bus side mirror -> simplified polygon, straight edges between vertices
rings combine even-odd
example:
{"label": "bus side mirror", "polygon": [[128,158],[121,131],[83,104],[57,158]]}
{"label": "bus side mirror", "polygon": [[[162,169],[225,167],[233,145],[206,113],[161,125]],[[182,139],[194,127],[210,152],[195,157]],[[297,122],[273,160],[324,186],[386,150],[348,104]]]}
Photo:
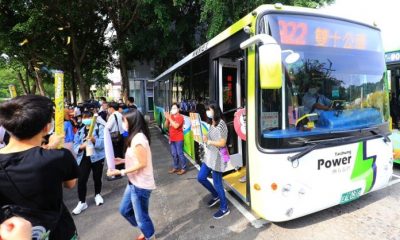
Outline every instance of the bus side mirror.
{"label": "bus side mirror", "polygon": [[282,87],[282,61],[281,56],[282,52],[280,47],[277,43],[275,39],[269,35],[265,34],[258,34],[248,39],[240,44],[241,49],[245,49],[261,41],[263,45],[258,48],[259,63],[259,67],[260,85],[262,89],[278,89]]}
{"label": "bus side mirror", "polygon": [[259,67],[260,85],[261,89],[278,89],[282,87],[282,74],[281,51],[281,47],[277,44],[266,44],[268,45],[263,45],[259,47]]}

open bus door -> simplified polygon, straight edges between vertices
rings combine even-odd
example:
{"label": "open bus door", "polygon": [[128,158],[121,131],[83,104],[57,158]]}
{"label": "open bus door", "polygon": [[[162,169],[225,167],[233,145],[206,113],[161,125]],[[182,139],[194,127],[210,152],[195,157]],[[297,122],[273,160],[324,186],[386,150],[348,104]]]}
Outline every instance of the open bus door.
{"label": "open bus door", "polygon": [[243,85],[241,83],[241,76],[240,61],[226,58],[219,58],[219,67],[218,71],[219,75],[219,104],[223,113],[223,117],[228,127],[228,136],[227,145],[231,158],[225,171],[228,172],[224,177],[225,182],[242,200],[246,202],[246,182],[242,182],[239,180],[246,175],[246,169],[243,163],[245,152],[244,145],[234,129],[234,116],[237,109],[245,106],[241,106],[242,102],[241,89]]}

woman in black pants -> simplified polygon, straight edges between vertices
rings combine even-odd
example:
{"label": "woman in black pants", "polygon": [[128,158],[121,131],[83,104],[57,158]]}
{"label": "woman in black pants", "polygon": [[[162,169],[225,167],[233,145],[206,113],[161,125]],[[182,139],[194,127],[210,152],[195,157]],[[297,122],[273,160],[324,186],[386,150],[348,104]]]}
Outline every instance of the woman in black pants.
{"label": "woman in black pants", "polygon": [[89,128],[91,124],[93,114],[90,112],[84,112],[82,115],[82,121],[83,125],[74,136],[74,150],[77,155],[77,161],[80,171],[78,179],[78,193],[79,201],[76,208],[71,212],[76,215],[87,209],[88,206],[86,202],[87,182],[91,171],[93,171],[93,176],[95,191],[95,195],[94,199],[97,206],[101,205],[105,202],[100,194],[102,185],[102,181],[101,180],[105,156],[104,147],[104,136],[103,132],[104,128],[103,125],[96,123],[94,128],[93,135],[89,138],[88,136]]}

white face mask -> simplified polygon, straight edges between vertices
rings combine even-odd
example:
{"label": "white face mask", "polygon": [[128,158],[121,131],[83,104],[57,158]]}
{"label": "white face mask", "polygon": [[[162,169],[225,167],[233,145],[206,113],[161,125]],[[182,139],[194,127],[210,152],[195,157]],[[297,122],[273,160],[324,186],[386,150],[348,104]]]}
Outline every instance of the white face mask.
{"label": "white face mask", "polygon": [[48,135],[51,135],[54,131],[55,126],[54,119],[52,119],[50,124],[50,128],[48,132]]}
{"label": "white face mask", "polygon": [[178,113],[178,109],[176,108],[172,108],[170,112],[173,116],[174,115]]}
{"label": "white face mask", "polygon": [[209,110],[207,110],[206,113],[207,117],[211,119],[213,118],[213,113]]}

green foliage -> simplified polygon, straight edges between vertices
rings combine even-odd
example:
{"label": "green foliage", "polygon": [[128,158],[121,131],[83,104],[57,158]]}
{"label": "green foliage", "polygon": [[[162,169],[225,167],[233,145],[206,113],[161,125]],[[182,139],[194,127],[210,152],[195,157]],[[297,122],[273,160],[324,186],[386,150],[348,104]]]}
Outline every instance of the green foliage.
{"label": "green foliage", "polygon": [[10,97],[10,93],[9,92],[8,87],[10,84],[14,84],[16,87],[17,93],[21,95],[22,91],[17,83],[16,75],[14,71],[11,69],[1,69],[0,67],[0,98],[8,98]]}
{"label": "green foliage", "polygon": [[307,7],[312,8],[316,8],[321,6],[325,4],[329,4],[334,2],[334,0],[252,0],[254,1],[246,0],[233,0],[229,1],[221,0],[204,0],[202,6],[201,18],[201,22],[207,24],[208,28],[206,35],[209,40],[220,32],[256,8],[260,5],[264,4],[268,4],[281,3],[287,5]]}
{"label": "green foliage", "polygon": [[[42,79],[46,94],[53,95],[53,83],[52,70],[63,70],[65,74],[65,89],[69,90],[76,86],[89,88],[92,84],[103,86],[109,82],[105,75],[114,66],[122,68],[122,64],[131,64],[136,61],[155,61],[155,76],[159,73],[189,53],[261,4],[280,2],[284,4],[310,7],[315,8],[327,3],[331,3],[335,0],[247,0],[243,1],[235,0],[228,1],[222,0],[101,0],[95,1],[73,0],[68,1],[60,0],[0,0],[0,53],[6,53],[9,57],[9,61],[0,61],[1,77],[1,83],[5,83],[5,79],[13,79],[18,89],[22,94],[22,87],[17,77],[19,71],[26,79],[26,71],[32,87],[36,67]],[[115,30],[110,42],[106,42],[105,31],[111,22]],[[112,53],[118,53],[120,58],[117,62],[112,59]],[[121,70],[123,80],[127,82],[127,77]],[[73,85],[72,78],[74,72],[76,81]]]}
{"label": "green foliage", "polygon": [[[28,68],[31,77],[35,77],[34,69],[39,69],[39,74],[43,81],[47,94],[52,95],[52,85],[54,80],[51,73],[54,70],[64,70],[67,90],[72,89],[71,77],[75,68],[82,65],[77,84],[82,86],[79,81],[83,81],[83,85],[87,85],[98,82],[104,84],[106,74],[110,67],[109,56],[109,48],[105,45],[104,32],[108,24],[101,9],[96,1],[61,1],[39,0],[32,1],[10,0],[0,0],[0,45],[1,53],[6,53],[10,58],[10,62],[17,63],[18,67]],[[76,46],[76,51],[72,51],[72,46]],[[94,74],[97,78],[91,78]],[[102,77],[98,73],[103,73]],[[83,78],[84,74],[88,78]]]}

